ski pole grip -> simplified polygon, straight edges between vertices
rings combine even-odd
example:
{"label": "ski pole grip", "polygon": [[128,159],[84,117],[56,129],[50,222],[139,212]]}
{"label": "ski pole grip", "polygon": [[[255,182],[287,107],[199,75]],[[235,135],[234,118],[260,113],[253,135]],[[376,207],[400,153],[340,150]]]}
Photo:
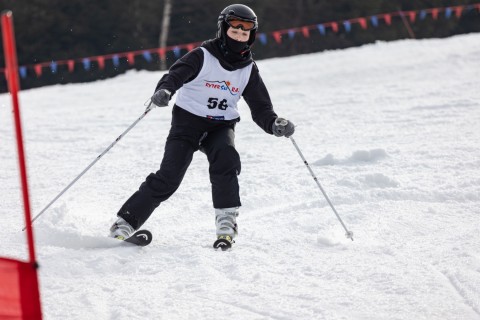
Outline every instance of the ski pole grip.
{"label": "ski pole grip", "polygon": [[288,124],[288,120],[281,118],[277,118],[275,121],[275,125],[278,126],[286,126]]}

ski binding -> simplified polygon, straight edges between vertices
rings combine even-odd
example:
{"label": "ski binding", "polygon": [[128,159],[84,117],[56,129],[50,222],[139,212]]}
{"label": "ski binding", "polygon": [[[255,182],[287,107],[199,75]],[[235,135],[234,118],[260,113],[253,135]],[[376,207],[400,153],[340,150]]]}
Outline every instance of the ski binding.
{"label": "ski binding", "polygon": [[226,235],[222,235],[217,237],[219,238],[214,242],[213,247],[213,248],[217,250],[220,249],[223,251],[225,251],[231,249],[232,245],[234,242],[234,241],[230,236]]}
{"label": "ski binding", "polygon": [[138,246],[146,246],[151,243],[152,239],[152,234],[150,231],[146,230],[137,230],[134,234],[127,238],[123,238],[122,236],[117,236],[115,239],[121,240]]}

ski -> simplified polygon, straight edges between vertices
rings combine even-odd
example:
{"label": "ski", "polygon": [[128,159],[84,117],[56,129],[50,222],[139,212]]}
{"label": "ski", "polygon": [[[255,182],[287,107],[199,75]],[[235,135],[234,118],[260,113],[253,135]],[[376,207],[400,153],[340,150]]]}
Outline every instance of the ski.
{"label": "ski", "polygon": [[128,238],[124,239],[120,236],[115,238],[116,239],[133,244],[139,246],[146,246],[151,243],[152,239],[152,234],[150,231],[146,230],[138,230],[132,235]]}
{"label": "ski", "polygon": [[215,242],[214,241],[213,248],[217,250],[220,249],[223,251],[225,251],[231,249],[232,245],[234,242],[234,241],[230,236],[226,235],[224,236],[218,236],[218,238]]}

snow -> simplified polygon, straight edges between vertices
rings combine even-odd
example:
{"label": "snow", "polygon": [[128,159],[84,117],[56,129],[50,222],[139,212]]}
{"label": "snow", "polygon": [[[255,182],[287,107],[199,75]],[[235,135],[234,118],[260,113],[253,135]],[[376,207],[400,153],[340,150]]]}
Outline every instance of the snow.
{"label": "snow", "polygon": [[[155,234],[151,245],[143,248],[125,246],[105,237],[118,209],[149,173],[158,169],[171,118],[170,108],[154,109],[34,224],[44,319],[463,319],[480,319],[480,129],[480,92],[478,82],[480,67],[480,33],[439,39],[381,42],[361,47],[257,62],[278,114],[296,123],[295,139],[348,229],[354,232],[354,242],[350,241],[289,140],[267,135],[252,122],[246,103],[241,103],[242,120],[237,127],[237,147],[242,158],[240,233],[233,250],[219,253],[211,248],[215,232],[206,157],[197,152],[183,183],[175,195],[157,209],[144,226]],[[141,115],[161,72],[133,71],[113,79],[83,84],[60,85],[24,91],[20,94],[33,215],[39,212],[120,134]],[[9,95],[0,94],[0,200],[2,256],[27,259],[14,136]]]}

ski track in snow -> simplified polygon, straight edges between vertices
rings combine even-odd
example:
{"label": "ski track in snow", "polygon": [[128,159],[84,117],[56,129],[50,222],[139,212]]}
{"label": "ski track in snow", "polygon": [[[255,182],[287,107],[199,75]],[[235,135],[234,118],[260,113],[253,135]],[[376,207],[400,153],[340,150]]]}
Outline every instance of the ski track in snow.
{"label": "ski track in snow", "polygon": [[[144,226],[155,234],[151,245],[140,249],[105,237],[118,209],[150,172],[158,169],[171,117],[169,108],[154,109],[35,223],[35,229],[44,319],[364,319],[480,319],[480,173],[479,151],[480,93],[478,89],[480,34],[469,34],[445,39],[411,40],[379,43],[348,49],[257,62],[278,114],[296,123],[295,140],[348,228],[354,233],[354,241],[345,238],[344,231],[289,140],[264,134],[252,121],[245,103],[241,101],[242,122],[238,124],[236,144],[242,159],[240,233],[232,251],[219,253],[210,248],[214,239],[214,221],[206,158],[197,152],[181,187],[171,199],[161,205]],[[33,215],[37,213],[144,112],[144,104],[162,72],[132,71],[116,78],[92,83],[54,86],[24,91],[20,95]],[[16,155],[9,96],[3,93],[0,97],[0,200],[2,255],[27,259]]]}

